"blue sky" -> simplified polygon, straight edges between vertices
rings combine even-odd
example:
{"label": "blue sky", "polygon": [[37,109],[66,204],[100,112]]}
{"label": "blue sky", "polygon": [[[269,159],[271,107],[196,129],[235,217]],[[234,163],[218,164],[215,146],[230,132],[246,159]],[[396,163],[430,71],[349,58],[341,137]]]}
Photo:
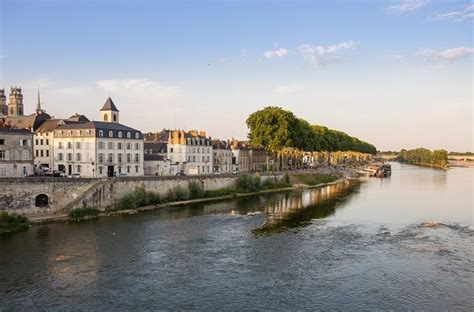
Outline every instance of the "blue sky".
{"label": "blue sky", "polygon": [[342,130],[375,144],[379,149],[396,149],[422,146],[452,150],[473,150],[472,69],[473,54],[472,29],[474,6],[468,1],[401,0],[387,1],[117,1],[19,1],[1,0],[0,5],[0,88],[21,85],[25,96],[26,111],[32,111],[36,101],[37,85],[41,89],[43,108],[57,117],[66,117],[76,112],[84,113],[91,118],[98,118],[98,110],[110,93],[121,112],[121,121],[144,131],[173,127],[206,129],[213,137],[246,137],[245,119],[251,112],[269,105],[283,106],[311,122]]}

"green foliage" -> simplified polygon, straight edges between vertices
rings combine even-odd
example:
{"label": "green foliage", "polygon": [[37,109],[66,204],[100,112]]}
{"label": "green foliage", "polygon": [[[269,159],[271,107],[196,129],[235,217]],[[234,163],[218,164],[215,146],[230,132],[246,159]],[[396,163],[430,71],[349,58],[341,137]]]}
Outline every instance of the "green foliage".
{"label": "green foliage", "polygon": [[197,181],[190,181],[188,184],[189,194],[190,192],[190,198],[194,199],[195,198],[200,198],[204,197],[205,193],[201,183]]}
{"label": "green foliage", "polygon": [[118,203],[115,208],[119,210],[128,209],[133,209],[144,206],[158,204],[162,201],[159,194],[152,192],[148,192],[142,187],[136,189],[132,192],[124,196]]}
{"label": "green foliage", "polygon": [[223,196],[234,195],[236,194],[236,190],[232,188],[224,188],[220,189],[214,190],[209,190],[205,191],[204,197],[207,198],[219,197]]}
{"label": "green foliage", "polygon": [[423,148],[418,148],[411,150],[401,150],[398,156],[397,155],[397,160],[401,162],[415,164],[420,164],[439,167],[446,168],[448,164],[448,153],[444,150],[437,150],[431,151],[427,149]]}
{"label": "green foliage", "polygon": [[73,220],[78,221],[84,218],[89,217],[96,217],[99,215],[100,211],[97,209],[93,207],[87,207],[83,208],[79,208],[69,211],[68,216],[70,220]]}
{"label": "green foliage", "polygon": [[285,148],[294,148],[306,151],[353,151],[374,154],[377,152],[374,146],[366,142],[364,142],[343,132],[329,129],[327,127],[316,125],[310,125],[305,119],[299,119],[291,112],[278,107],[267,107],[250,115],[246,121],[249,128],[249,141],[252,146],[265,148],[268,152],[277,153]]}
{"label": "green foliage", "polygon": [[240,192],[246,193],[249,192],[256,192],[262,189],[262,185],[260,177],[253,175],[245,173],[242,174],[238,176],[236,183],[236,187],[239,193]]}
{"label": "green foliage", "polygon": [[304,184],[313,186],[316,185],[323,183],[329,183],[334,181],[338,179],[338,177],[333,175],[325,174],[295,174],[295,177]]}
{"label": "green foliage", "polygon": [[290,178],[288,173],[286,172],[283,177],[282,180],[283,183],[290,185]]}
{"label": "green foliage", "polygon": [[30,227],[30,224],[27,218],[24,216],[14,214],[10,214],[4,211],[0,211],[0,234],[14,232],[24,230]]}
{"label": "green foliage", "polygon": [[186,200],[190,199],[190,194],[189,189],[178,186],[177,186],[173,188],[173,189],[175,200],[180,201]]}

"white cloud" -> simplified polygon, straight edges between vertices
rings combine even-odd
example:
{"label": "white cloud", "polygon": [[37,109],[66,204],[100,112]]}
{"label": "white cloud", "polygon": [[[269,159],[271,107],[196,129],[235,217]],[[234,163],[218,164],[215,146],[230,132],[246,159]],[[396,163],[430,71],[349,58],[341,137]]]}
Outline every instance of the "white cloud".
{"label": "white cloud", "polygon": [[308,44],[304,44],[300,45],[298,49],[305,59],[311,64],[316,67],[340,61],[341,57],[340,52],[343,50],[352,49],[356,48],[359,44],[359,42],[353,41],[349,41],[343,42],[337,44],[324,47],[325,46],[313,46]]}
{"label": "white cloud", "polygon": [[298,85],[279,85],[274,88],[274,90],[275,92],[281,95],[291,95],[303,90],[304,90],[304,86]]}
{"label": "white cloud", "polygon": [[402,0],[397,2],[397,3],[390,6],[386,7],[386,9],[397,14],[408,14],[419,9],[428,5],[429,1],[427,0]]}
{"label": "white cloud", "polygon": [[429,49],[420,49],[415,55],[422,58],[426,61],[434,61],[438,60],[447,61],[454,61],[468,56],[474,53],[474,48],[464,47],[456,47],[458,48],[453,48],[442,51],[437,51]]}
{"label": "white cloud", "polygon": [[283,48],[279,48],[279,49],[272,51],[272,50],[264,52],[264,57],[268,59],[270,59],[276,57],[282,57],[288,54],[288,50]]}
{"label": "white cloud", "polygon": [[456,11],[452,11],[438,14],[431,18],[437,20],[442,19],[452,19],[459,22],[464,21],[470,21],[474,19],[474,4],[470,4],[461,9]]}
{"label": "white cloud", "polygon": [[177,86],[172,86],[164,85],[158,82],[152,81],[145,79],[131,79],[129,80],[101,80],[96,82],[97,86],[108,92],[110,91],[112,96],[116,95],[121,97],[125,97],[146,103],[154,104],[154,102],[165,103],[176,99],[180,92],[180,88]]}

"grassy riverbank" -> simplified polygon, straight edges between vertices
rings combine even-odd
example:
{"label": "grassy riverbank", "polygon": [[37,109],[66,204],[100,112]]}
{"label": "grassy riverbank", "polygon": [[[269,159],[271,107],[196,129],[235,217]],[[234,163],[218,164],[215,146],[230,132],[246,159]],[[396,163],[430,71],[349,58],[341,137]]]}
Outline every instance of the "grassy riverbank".
{"label": "grassy riverbank", "polygon": [[4,211],[0,211],[0,234],[15,232],[24,230],[29,228],[30,227],[30,223],[26,217],[20,215],[10,214]]}

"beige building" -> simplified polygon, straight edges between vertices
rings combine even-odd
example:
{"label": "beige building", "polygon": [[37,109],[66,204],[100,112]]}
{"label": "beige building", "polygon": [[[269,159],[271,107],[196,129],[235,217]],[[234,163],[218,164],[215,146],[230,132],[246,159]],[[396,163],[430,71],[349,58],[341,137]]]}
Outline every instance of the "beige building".
{"label": "beige building", "polygon": [[4,128],[0,128],[0,177],[21,177],[33,174],[33,156],[32,133],[29,131],[24,129]]}
{"label": "beige building", "polygon": [[170,159],[172,165],[176,165],[178,172],[179,172],[189,175],[194,175],[211,174],[213,171],[213,156],[211,140],[207,138],[205,132],[193,130],[186,132],[183,130],[175,130],[170,132],[167,147],[167,158]]}
{"label": "beige building", "polygon": [[144,176],[143,159],[143,136],[140,131],[118,123],[119,117],[119,112],[110,96],[100,111],[101,121],[92,121],[60,124],[54,131],[53,146],[54,153],[53,160],[53,169],[71,175],[79,175],[85,178],[123,176]]}
{"label": "beige building", "polygon": [[246,142],[233,139],[231,143],[231,147],[233,156],[233,170],[239,171],[242,172],[249,172],[250,170],[250,150],[247,145]]}

